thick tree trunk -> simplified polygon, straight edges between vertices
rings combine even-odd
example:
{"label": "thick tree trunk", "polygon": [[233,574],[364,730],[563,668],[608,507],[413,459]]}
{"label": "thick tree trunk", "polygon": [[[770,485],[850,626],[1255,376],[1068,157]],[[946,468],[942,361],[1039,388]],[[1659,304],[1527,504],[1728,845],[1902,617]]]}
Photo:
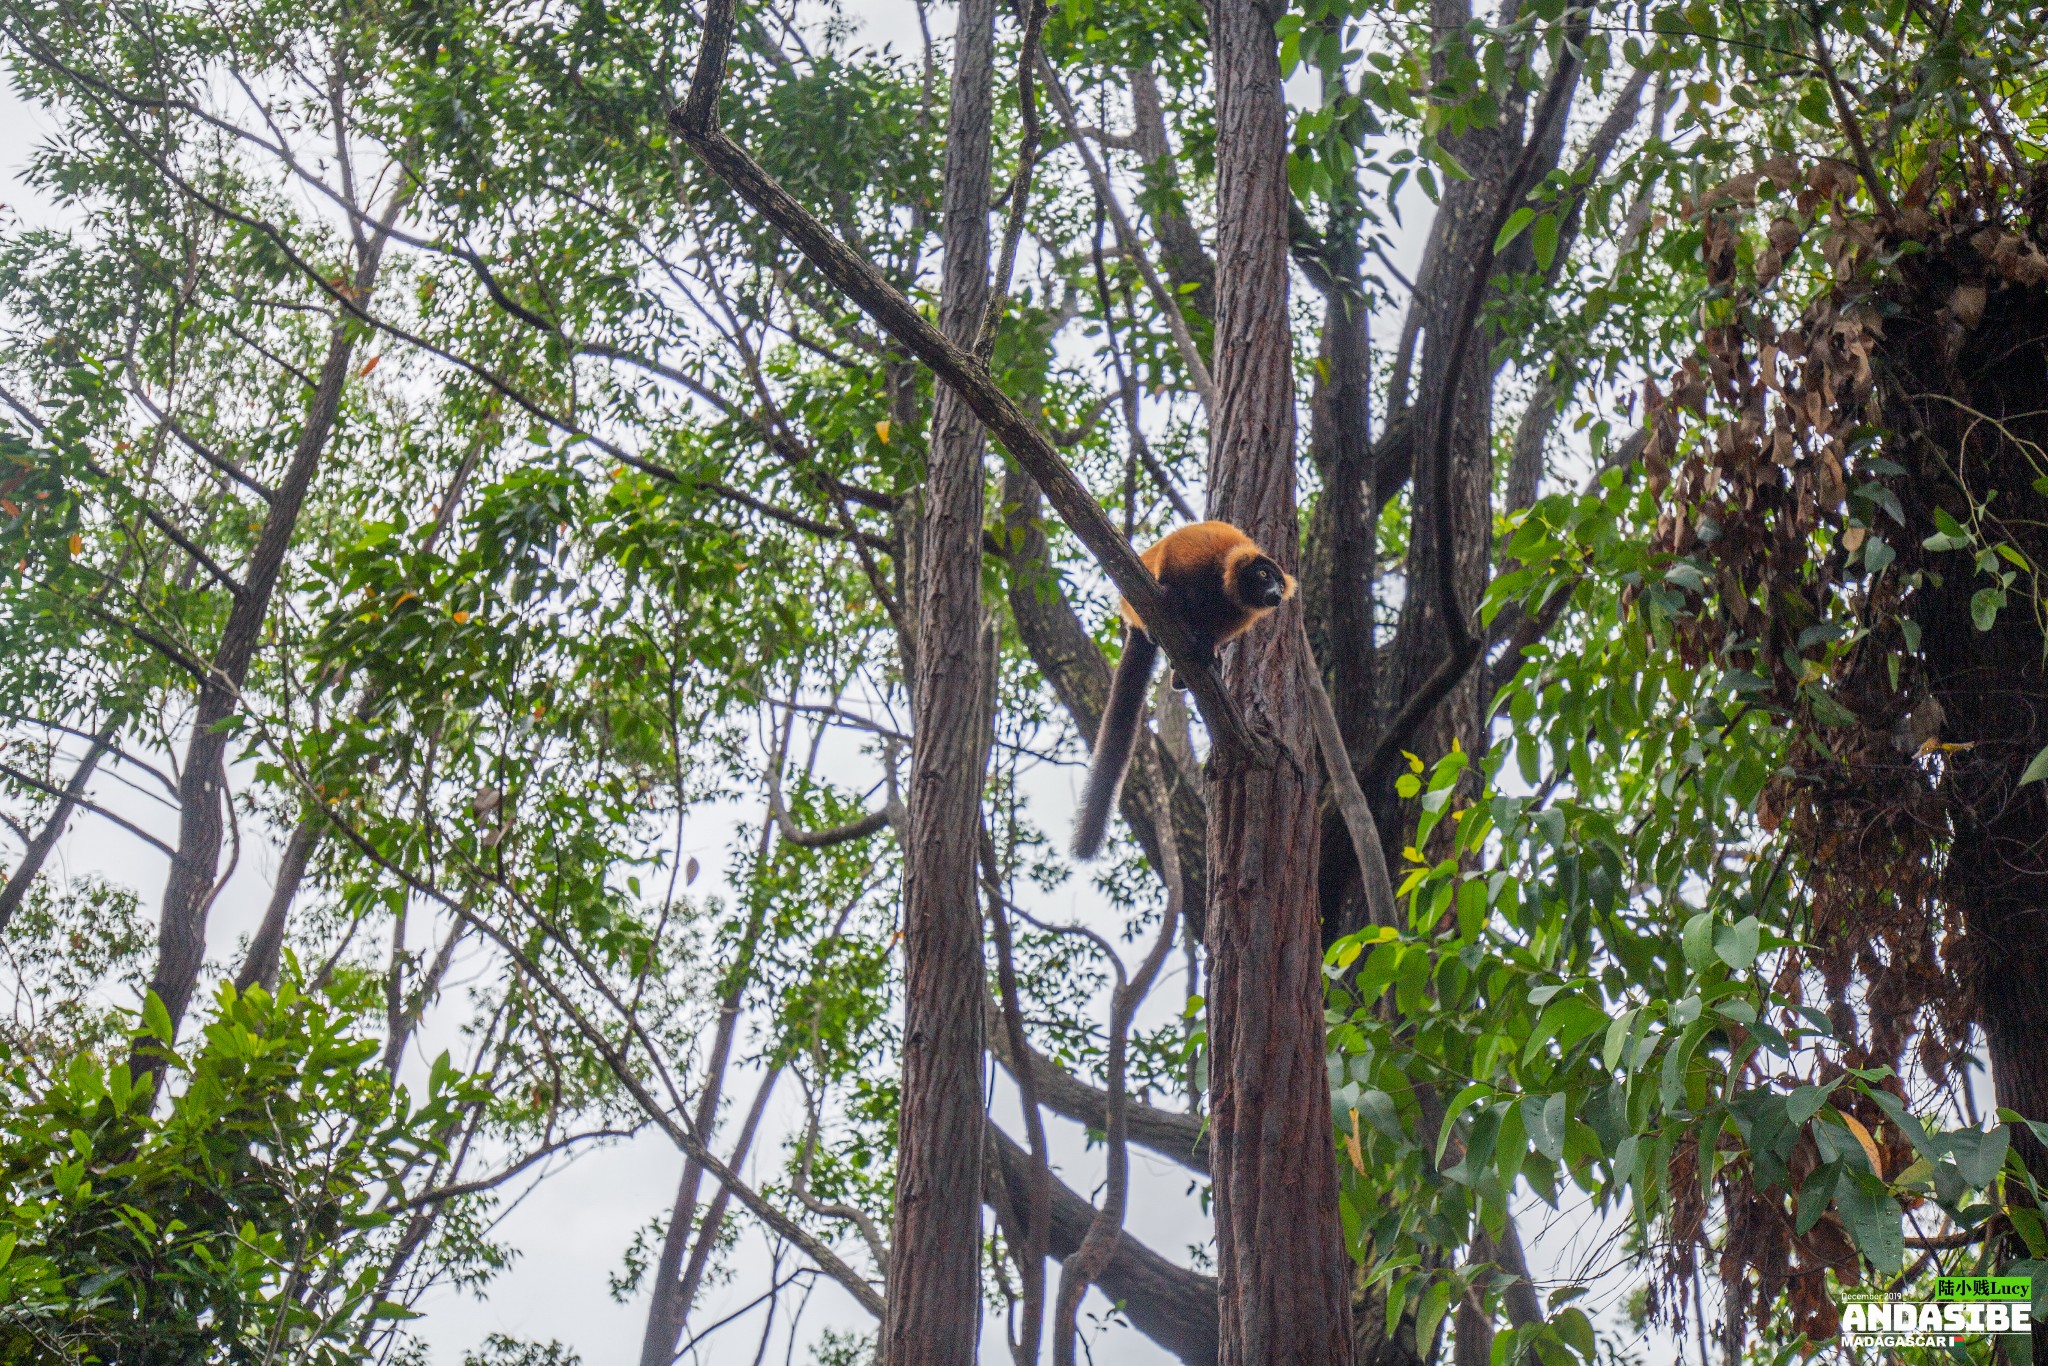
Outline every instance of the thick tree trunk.
{"label": "thick tree trunk", "polygon": [[[1218,773],[1209,788],[1211,990],[1208,997],[1221,1362],[1229,1366],[1331,1366],[1349,1359],[1348,1259],[1342,1243],[1324,1053],[1316,872],[1319,835],[1315,754],[1298,652],[1304,647],[1290,607],[1225,653],[1224,678],[1236,697],[1261,710],[1281,751],[1272,765]],[[1218,0],[1212,26],[1217,104],[1218,306],[1215,370],[1221,404],[1212,436],[1211,513],[1241,526],[1290,571],[1298,565],[1288,261],[1287,127],[1271,14],[1248,0]]]}
{"label": "thick tree trunk", "polygon": [[[204,962],[206,929],[224,831],[222,802],[229,723],[239,709],[240,691],[261,640],[263,627],[306,499],[333,432],[345,387],[354,368],[356,326],[338,318],[329,334],[328,347],[286,472],[271,494],[267,512],[202,685],[180,774],[180,833],[160,909],[159,958],[149,986],[168,1012],[174,1034],[187,1008]],[[363,250],[351,285],[354,299],[369,300],[391,230],[409,195],[403,188],[388,200]],[[137,1072],[155,1072],[156,1062],[139,1051],[131,1064]]]}
{"label": "thick tree trunk", "polygon": [[[1505,196],[1518,195],[1555,167],[1582,67],[1569,48],[1553,63],[1533,111],[1520,88],[1508,100],[1501,122],[1471,129],[1446,145],[1471,176],[1450,183],[1432,229],[1419,312],[1423,344],[1414,414],[1419,452],[1413,475],[1414,530],[1406,566],[1407,593],[1392,659],[1381,672],[1382,705],[1390,716],[1443,664],[1446,633],[1439,572],[1448,561],[1458,609],[1470,619],[1490,574],[1491,540],[1493,335],[1480,318],[1476,335],[1465,334],[1464,319],[1480,277],[1527,271],[1535,263],[1525,234],[1496,262],[1492,246]],[[1457,743],[1476,754],[1485,744],[1484,670],[1469,667],[1439,704],[1398,740],[1400,747],[1433,761]],[[1471,17],[1470,0],[1431,0],[1432,23],[1440,34],[1458,35]],[[1366,781],[1377,803],[1388,803],[1398,751],[1386,748]],[[1451,434],[1448,470],[1434,461],[1435,435],[1447,415]],[[1452,532],[1447,541],[1426,514],[1450,503]],[[1454,351],[1462,355],[1450,413],[1442,412],[1441,397],[1449,393]],[[1433,59],[1434,73],[1444,75],[1450,61],[1449,40]],[[1575,26],[1566,33],[1575,43],[1583,30]]]}
{"label": "thick tree trunk", "polygon": [[[1332,705],[1355,767],[1363,768],[1378,727],[1374,703],[1375,646],[1373,585],[1376,573],[1377,501],[1373,496],[1374,452],[1371,437],[1370,359],[1367,302],[1356,288],[1356,236],[1339,246],[1349,254],[1348,270],[1334,276],[1327,294],[1318,381],[1311,405],[1310,453],[1323,482],[1304,551],[1303,596],[1310,638],[1324,673]],[[1325,939],[1362,929],[1367,917],[1360,873],[1338,806],[1331,801],[1324,812],[1319,894]],[[1380,830],[1383,845],[1395,840],[1399,830],[1391,824]]]}
{"label": "thick tree trunk", "polygon": [[1184,312],[1189,305],[1201,321],[1213,320],[1215,307],[1215,267],[1205,251],[1198,232],[1179,201],[1180,190],[1156,77],[1150,66],[1139,66],[1130,71],[1134,147],[1146,164],[1145,174],[1148,188],[1161,195],[1165,206],[1153,215],[1161,248],[1161,261],[1176,290],[1194,286],[1183,298]]}
{"label": "thick tree trunk", "polygon": [[[975,1359],[980,1313],[983,964],[976,872],[980,807],[992,718],[980,585],[985,443],[983,428],[951,386],[939,387],[915,555],[911,628],[915,635],[912,701],[915,722],[904,889],[905,1011],[895,1215],[882,1349],[887,1366],[969,1366]],[[956,32],[941,228],[944,250],[940,325],[950,339],[972,347],[988,300],[990,146],[992,119],[994,0],[963,0]]]}
{"label": "thick tree trunk", "polygon": [[[175,1032],[189,1004],[204,962],[206,929],[224,831],[223,808],[224,761],[230,737],[227,725],[239,709],[239,693],[261,638],[262,629],[305,500],[331,434],[354,357],[353,329],[337,322],[287,473],[277,486],[238,595],[233,602],[200,692],[180,773],[180,833],[160,909],[159,958],[149,987],[162,1001]],[[368,264],[362,275],[374,276],[374,264]],[[153,1070],[145,1060],[138,1059],[140,1069]]]}
{"label": "thick tree trunk", "polygon": [[[1490,333],[1484,332],[1467,348],[1453,415],[1453,454],[1447,487],[1427,457],[1415,461],[1412,502],[1416,512],[1405,571],[1406,593],[1394,651],[1382,677],[1385,711],[1391,716],[1442,662],[1445,634],[1435,585],[1440,557],[1452,558],[1459,601],[1468,612],[1477,604],[1490,570],[1491,416],[1493,371]],[[1439,213],[1443,250],[1423,312],[1423,341],[1415,413],[1417,432],[1434,433],[1439,419],[1436,396],[1445,392],[1451,331],[1471,282],[1479,238],[1485,232],[1516,150],[1501,130],[1487,130],[1462,138],[1456,153],[1476,179],[1452,182]],[[1409,739],[1406,748],[1432,762],[1449,750],[1453,739],[1475,753],[1482,730],[1479,670],[1471,670]],[[1423,511],[1446,497],[1454,503],[1455,544],[1439,544]],[[1366,776],[1369,791],[1378,779],[1377,799],[1386,800],[1391,772]]]}

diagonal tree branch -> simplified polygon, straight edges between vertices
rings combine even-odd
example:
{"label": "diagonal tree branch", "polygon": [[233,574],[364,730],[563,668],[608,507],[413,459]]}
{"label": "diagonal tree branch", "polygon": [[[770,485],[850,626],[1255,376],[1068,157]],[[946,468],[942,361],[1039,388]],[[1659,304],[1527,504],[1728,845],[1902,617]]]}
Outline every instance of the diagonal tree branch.
{"label": "diagonal tree branch", "polygon": [[[1140,1332],[1191,1366],[1215,1366],[1219,1350],[1217,1279],[1182,1268],[1128,1236],[1121,1239],[1095,1284]],[[1078,1251],[1096,1212],[1091,1205],[1062,1182],[1052,1182],[1051,1219],[1048,1242],[1053,1256],[1064,1259]],[[1015,1206],[1023,1207],[1034,1166],[1031,1155],[993,1124],[987,1130],[990,1153],[990,1184],[1000,1182]]]}
{"label": "diagonal tree branch", "polygon": [[686,101],[670,112],[669,124],[722,181],[770,222],[846,296],[958,393],[1007,452],[1032,475],[1056,510],[1132,604],[1197,697],[1215,744],[1215,758],[1227,765],[1261,765],[1274,762],[1270,744],[1253,731],[1224,689],[1212,663],[1199,657],[1193,631],[1043,432],[995,382],[987,367],[967,350],[946,337],[871,263],[826,228],[719,127],[717,110],[731,38],[736,0],[711,0],[705,11],[705,36]]}
{"label": "diagonal tree branch", "polygon": [[[1021,1061],[1003,1028],[994,1003],[990,1002],[989,1040],[994,1057],[1013,1078],[1028,1074],[1040,1103],[1054,1113],[1100,1132],[1106,1127],[1108,1115],[1108,1093],[1076,1077],[1026,1045],[1028,1062]],[[1162,1109],[1132,1100],[1127,1107],[1126,1123],[1130,1140],[1195,1171],[1207,1172],[1210,1162],[1208,1129],[1201,1116]]]}
{"label": "diagonal tree branch", "polygon": [[[29,841],[20,861],[0,888],[0,933],[4,933],[76,809],[82,805],[91,806],[85,801],[84,793],[99,762],[110,750],[124,718],[117,711],[93,738],[91,747],[58,795],[58,804],[40,830]],[[49,786],[31,780],[31,785],[48,793]]]}

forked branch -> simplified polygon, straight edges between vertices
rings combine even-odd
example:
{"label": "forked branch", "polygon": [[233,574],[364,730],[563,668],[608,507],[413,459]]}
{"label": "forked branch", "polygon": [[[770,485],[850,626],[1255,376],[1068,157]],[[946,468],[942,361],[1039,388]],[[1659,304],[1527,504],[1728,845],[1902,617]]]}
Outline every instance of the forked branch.
{"label": "forked branch", "polygon": [[1130,602],[1197,697],[1220,759],[1226,764],[1271,763],[1272,744],[1252,731],[1224,690],[1213,663],[1201,658],[1191,629],[1039,426],[997,385],[984,362],[943,335],[877,268],[823,225],[720,128],[717,110],[731,38],[736,0],[711,0],[705,11],[705,36],[687,98],[668,115],[671,127],[729,188],[757,210],[847,297],[958,393],[1013,459],[1033,477],[1055,509]]}

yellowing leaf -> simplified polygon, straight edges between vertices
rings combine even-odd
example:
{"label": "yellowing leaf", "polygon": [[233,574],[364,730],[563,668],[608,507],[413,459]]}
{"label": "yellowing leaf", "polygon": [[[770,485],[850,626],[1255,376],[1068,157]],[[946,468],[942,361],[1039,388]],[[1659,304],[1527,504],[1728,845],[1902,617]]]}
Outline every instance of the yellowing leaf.
{"label": "yellowing leaf", "polygon": [[381,354],[370,358],[358,371],[358,378],[367,377],[377,366],[381,359]]}
{"label": "yellowing leaf", "polygon": [[1854,1116],[1844,1111],[1839,1111],[1840,1118],[1864,1150],[1874,1174],[1882,1178],[1884,1174],[1881,1154],[1868,1129]]}
{"label": "yellowing leaf", "polygon": [[1425,771],[1425,766],[1419,756],[1407,751],[1402,751],[1404,757],[1408,762],[1412,772],[1419,774]]}
{"label": "yellowing leaf", "polygon": [[1355,1169],[1361,1176],[1366,1172],[1362,1154],[1362,1144],[1359,1123],[1359,1113],[1355,1107],[1349,1110],[1352,1131],[1346,1136],[1345,1143],[1348,1154]]}
{"label": "yellowing leaf", "polygon": [[889,444],[892,425],[890,420],[885,419],[875,423],[875,432],[880,442],[885,445]]}
{"label": "yellowing leaf", "polygon": [[74,532],[69,538],[69,549],[71,554],[75,556],[82,553],[84,543],[81,535]]}
{"label": "yellowing leaf", "polygon": [[453,613],[453,619],[456,624],[467,624],[471,617],[469,612],[459,610]]}

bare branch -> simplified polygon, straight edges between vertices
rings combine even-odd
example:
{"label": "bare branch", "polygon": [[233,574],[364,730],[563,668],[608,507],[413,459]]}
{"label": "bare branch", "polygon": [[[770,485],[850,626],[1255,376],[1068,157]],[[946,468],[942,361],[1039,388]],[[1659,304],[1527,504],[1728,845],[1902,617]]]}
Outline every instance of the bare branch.
{"label": "bare branch", "polygon": [[1120,246],[1138,268],[1174,340],[1206,413],[1213,422],[1219,403],[1212,374],[1195,343],[1174,293],[1165,287],[1120,202],[1104,168],[1085,139],[1081,138],[1072,102],[1051,62],[1041,57],[1041,70],[1066,132],[1083,163],[1098,198],[1105,207],[1116,230]]}
{"label": "bare branch", "polygon": [[1036,480],[1058,512],[1133,605],[1199,700],[1215,744],[1215,760],[1227,765],[1270,764],[1276,760],[1271,743],[1253,731],[1225,690],[1211,660],[1200,658],[1190,626],[1037,425],[1002,391],[980,360],[947,338],[865,258],[828,230],[717,125],[716,106],[730,43],[735,0],[712,0],[706,7],[704,41],[687,99],[669,115],[672,127],[723,181],[781,231],[842,292],[957,392],[1010,454]]}
{"label": "bare branch", "polygon": [[575,1146],[595,1141],[636,1137],[644,1125],[627,1129],[602,1129],[571,1135],[543,1145],[511,1165],[487,1176],[423,1191],[407,1199],[400,1208],[416,1209],[493,1189],[547,1158]]}
{"label": "bare branch", "polygon": [[4,932],[63,832],[74,809],[84,803],[84,792],[98,763],[112,748],[112,738],[118,732],[124,719],[117,711],[92,739],[92,747],[76,768],[59,796],[58,805],[38,832],[28,840],[21,859],[0,889],[0,934]]}
{"label": "bare branch", "polygon": [[1372,924],[1386,928],[1401,928],[1388,866],[1376,823],[1351,764],[1349,754],[1302,619],[1297,618],[1297,628],[1301,633],[1301,656],[1312,721],[1327,774],[1340,812],[1350,835]]}
{"label": "bare branch", "polygon": [[8,764],[0,763],[0,773],[27,787],[58,799],[62,803],[68,802],[71,806],[89,811],[106,819],[146,842],[175,861],[178,853],[171,846],[119,815],[66,788],[58,788]]}

